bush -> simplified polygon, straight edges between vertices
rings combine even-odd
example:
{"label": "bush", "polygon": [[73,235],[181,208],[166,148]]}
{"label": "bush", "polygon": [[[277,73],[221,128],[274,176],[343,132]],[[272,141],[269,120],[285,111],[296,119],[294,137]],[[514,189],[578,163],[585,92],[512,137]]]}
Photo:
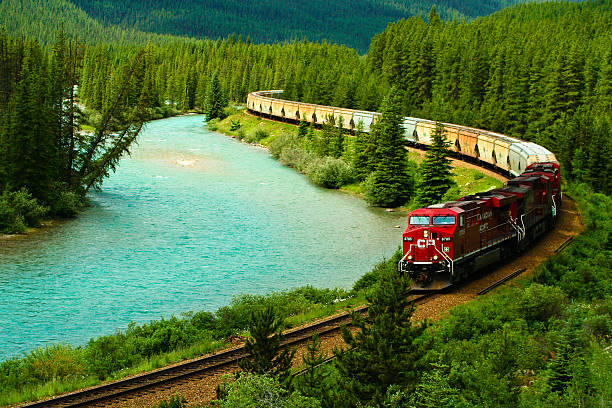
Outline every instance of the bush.
{"label": "bush", "polygon": [[262,129],[258,129],[253,132],[248,134],[244,137],[244,140],[249,143],[257,143],[266,138],[269,137],[269,133]]}
{"label": "bush", "polygon": [[5,191],[0,198],[0,231],[11,233],[17,233],[25,231],[26,226],[34,227],[40,225],[40,220],[48,213],[48,208],[40,205],[36,199],[23,187],[21,190],[14,192]]}
{"label": "bush", "polygon": [[126,336],[120,332],[114,335],[109,335],[90,340],[85,349],[85,359],[87,363],[89,372],[102,380],[110,374],[121,369],[129,367],[141,359],[126,347]]}
{"label": "bush", "polygon": [[296,146],[288,146],[283,149],[278,159],[282,164],[296,169],[301,172],[305,172],[308,167],[312,161],[316,159],[316,156],[312,153],[300,147]]}
{"label": "bush", "polygon": [[185,398],[179,395],[171,396],[169,400],[163,400],[158,403],[159,404],[154,405],[154,408],[182,408],[187,407],[187,402]]}
{"label": "bush", "polygon": [[219,120],[217,117],[206,122],[207,124],[208,129],[211,131],[217,131],[218,129],[218,124]]}
{"label": "bush", "polygon": [[538,321],[545,322],[553,316],[559,316],[564,307],[567,302],[567,298],[565,294],[561,289],[534,283],[521,292],[521,296],[516,301],[516,306],[520,315],[529,321]]}
{"label": "bush", "polygon": [[338,188],[343,185],[350,183],[353,179],[353,175],[354,173],[352,167],[343,160],[330,157],[325,157],[311,162],[306,169],[306,173],[314,184],[328,188]]}
{"label": "bush", "polygon": [[53,380],[57,380],[80,376],[85,373],[85,367],[79,357],[77,352],[71,346],[63,344],[56,344],[42,348],[38,348],[27,354],[23,362],[23,372],[28,381],[41,382],[45,382]]}

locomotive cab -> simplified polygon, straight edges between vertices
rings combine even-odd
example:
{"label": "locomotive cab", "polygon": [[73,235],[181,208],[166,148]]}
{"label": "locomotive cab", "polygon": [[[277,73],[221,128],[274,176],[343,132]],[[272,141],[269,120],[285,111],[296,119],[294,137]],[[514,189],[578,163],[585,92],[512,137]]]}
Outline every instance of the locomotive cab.
{"label": "locomotive cab", "polygon": [[408,225],[403,234],[403,257],[398,266],[401,274],[408,274],[413,283],[412,290],[440,290],[450,286],[453,281],[453,266],[455,235],[462,228],[458,224],[464,225],[464,210],[455,207],[456,201],[432,206],[411,212],[408,217]]}

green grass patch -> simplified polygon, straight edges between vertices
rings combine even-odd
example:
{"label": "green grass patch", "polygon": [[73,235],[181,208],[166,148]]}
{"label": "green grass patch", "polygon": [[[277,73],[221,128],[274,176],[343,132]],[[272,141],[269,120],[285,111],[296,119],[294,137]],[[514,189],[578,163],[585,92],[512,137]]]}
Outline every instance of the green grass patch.
{"label": "green grass patch", "polygon": [[[267,120],[254,116],[248,114],[243,111],[235,111],[223,120],[214,123],[215,130],[224,134],[238,138],[243,139],[248,142],[255,142],[267,146],[277,137],[284,133],[295,133],[297,129],[295,125]],[[262,136],[264,131],[266,136],[260,139],[256,136],[259,131]],[[240,126],[236,127],[239,122]]]}

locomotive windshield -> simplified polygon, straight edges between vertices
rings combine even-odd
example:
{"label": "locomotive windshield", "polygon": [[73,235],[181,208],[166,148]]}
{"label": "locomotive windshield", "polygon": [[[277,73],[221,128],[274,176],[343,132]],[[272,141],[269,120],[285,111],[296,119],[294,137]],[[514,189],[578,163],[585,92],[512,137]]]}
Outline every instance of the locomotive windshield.
{"label": "locomotive windshield", "polygon": [[429,216],[411,216],[410,219],[410,225],[428,225],[430,224],[430,220]]}
{"label": "locomotive windshield", "polygon": [[434,216],[433,219],[433,224],[436,225],[454,225],[455,223],[455,217],[453,216]]}

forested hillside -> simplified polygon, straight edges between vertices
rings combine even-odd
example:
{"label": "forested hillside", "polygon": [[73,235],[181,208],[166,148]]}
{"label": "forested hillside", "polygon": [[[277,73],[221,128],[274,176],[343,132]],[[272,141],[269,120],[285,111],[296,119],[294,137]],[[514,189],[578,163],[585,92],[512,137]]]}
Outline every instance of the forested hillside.
{"label": "forested hillside", "polygon": [[99,43],[135,43],[142,44],[152,41],[158,42],[167,40],[171,37],[152,33],[144,33],[136,30],[132,27],[122,27],[102,23],[90,17],[83,10],[66,0],[1,0],[0,5],[0,26],[4,27],[10,35],[24,35],[38,40],[44,44],[54,43],[58,32],[62,27],[68,36],[79,38],[81,41],[92,44]]}
{"label": "forested hillside", "polygon": [[[229,99],[243,101],[249,91],[265,89],[285,89],[284,98],[344,107],[377,110],[392,83],[401,90],[404,115],[479,127],[538,142],[555,152],[563,164],[565,175],[589,183],[599,190],[609,193],[612,188],[609,178],[599,176],[611,173],[611,157],[612,51],[612,6],[609,1],[600,0],[582,3],[550,3],[518,6],[469,23],[445,23],[433,14],[429,23],[417,17],[391,24],[385,31],[375,36],[367,56],[363,58],[351,49],[324,44],[318,45],[299,42],[288,45],[256,45],[231,39],[214,42],[177,43],[152,48],[151,76],[156,103],[175,102],[180,110],[202,105],[207,78],[217,69]],[[115,59],[134,51],[100,48],[88,50],[83,76],[83,100],[95,107],[108,84],[107,78],[116,68]]]}
{"label": "forested hillside", "polygon": [[214,39],[226,37],[232,34],[241,35],[243,39],[249,38],[255,42],[273,43],[293,40],[328,41],[353,47],[362,52],[366,50],[372,36],[381,31],[390,22],[416,15],[427,15],[432,6],[436,5],[442,17],[449,20],[454,17],[460,19],[486,15],[505,7],[526,0],[491,0],[487,1],[429,0],[424,1],[408,0],[372,0],[336,1],[314,0],[307,2],[282,2],[270,0],[257,1],[249,0],[156,0],[129,2],[114,0],[70,0],[91,16],[105,23],[138,29],[143,31]]}

